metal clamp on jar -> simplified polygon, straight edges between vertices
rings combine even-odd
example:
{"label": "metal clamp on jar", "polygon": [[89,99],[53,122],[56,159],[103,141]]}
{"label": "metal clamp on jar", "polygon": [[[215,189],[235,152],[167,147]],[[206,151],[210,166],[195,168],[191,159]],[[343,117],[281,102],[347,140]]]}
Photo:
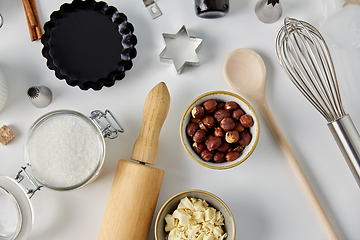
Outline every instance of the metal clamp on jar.
{"label": "metal clamp on jar", "polygon": [[[48,113],[37,119],[30,129],[26,137],[25,150],[25,156],[26,166],[22,166],[14,179],[7,176],[0,175],[0,239],[7,240],[22,239],[26,239],[30,233],[33,220],[33,212],[30,198],[43,187],[61,191],[77,189],[82,187],[90,183],[96,179],[105,161],[105,143],[104,138],[115,139],[119,133],[125,132],[109,109],[104,112],[97,110],[91,112],[91,116],[87,117],[81,113],[69,110],[59,110]],[[27,178],[33,187],[29,188],[25,188],[19,183]]]}

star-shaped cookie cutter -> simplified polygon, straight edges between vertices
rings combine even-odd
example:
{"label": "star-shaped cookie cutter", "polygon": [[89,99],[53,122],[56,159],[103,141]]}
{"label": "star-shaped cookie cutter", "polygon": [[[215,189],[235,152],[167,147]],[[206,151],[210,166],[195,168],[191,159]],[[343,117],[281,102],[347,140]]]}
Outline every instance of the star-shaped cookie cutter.
{"label": "star-shaped cookie cutter", "polygon": [[[185,26],[184,24],[176,34],[163,33],[162,35],[163,37],[163,41],[165,45],[164,49],[162,51],[159,55],[161,61],[165,62],[169,62],[173,64],[176,70],[177,74],[181,74],[181,73],[186,66],[200,66],[200,61],[197,55],[197,53],[199,50],[202,44],[203,39],[190,36]],[[189,61],[187,60],[183,62],[180,66],[176,66],[176,65],[172,58],[164,56],[167,50],[167,44],[165,39],[176,39],[181,33],[186,32],[188,39],[192,41],[198,42],[198,44],[196,48],[195,49],[196,60],[194,61]]]}

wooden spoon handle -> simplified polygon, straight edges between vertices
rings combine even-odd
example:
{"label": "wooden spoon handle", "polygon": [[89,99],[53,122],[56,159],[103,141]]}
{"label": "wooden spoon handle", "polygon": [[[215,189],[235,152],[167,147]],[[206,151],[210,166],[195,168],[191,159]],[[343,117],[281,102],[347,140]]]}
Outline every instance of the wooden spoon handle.
{"label": "wooden spoon handle", "polygon": [[154,87],[149,93],[145,101],[143,112],[143,120],[141,130],[139,136],[134,144],[131,159],[151,164],[155,164],[159,148],[158,140],[161,128],[167,116],[170,104],[170,95],[166,85],[163,81]]}
{"label": "wooden spoon handle", "polygon": [[268,106],[266,99],[264,99],[258,106],[261,112],[273,134],[285,156],[297,179],[316,213],[327,233],[331,240],[340,240],[336,232],[319,201],[307,178],[295,156],[291,148],[281,130]]}

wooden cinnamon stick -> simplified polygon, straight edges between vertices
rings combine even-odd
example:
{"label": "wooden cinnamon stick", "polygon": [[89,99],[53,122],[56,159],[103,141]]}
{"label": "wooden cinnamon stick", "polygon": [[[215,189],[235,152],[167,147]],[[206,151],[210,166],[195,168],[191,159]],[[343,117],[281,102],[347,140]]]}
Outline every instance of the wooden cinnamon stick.
{"label": "wooden cinnamon stick", "polygon": [[35,18],[35,16],[30,4],[29,0],[22,0],[23,2],[24,7],[26,15],[31,27],[35,27],[37,26],[37,22]]}
{"label": "wooden cinnamon stick", "polygon": [[35,0],[22,0],[24,7],[30,35],[31,41],[39,40],[41,38],[42,34],[39,18],[37,11]]}
{"label": "wooden cinnamon stick", "polygon": [[32,8],[37,22],[37,26],[35,28],[37,35],[38,39],[40,39],[42,35],[42,30],[40,22],[39,17],[37,10],[36,4],[35,0],[29,0],[30,2],[30,4]]}
{"label": "wooden cinnamon stick", "polygon": [[28,24],[29,32],[31,41],[33,41],[37,40],[36,32],[34,30],[30,25],[31,24]]}

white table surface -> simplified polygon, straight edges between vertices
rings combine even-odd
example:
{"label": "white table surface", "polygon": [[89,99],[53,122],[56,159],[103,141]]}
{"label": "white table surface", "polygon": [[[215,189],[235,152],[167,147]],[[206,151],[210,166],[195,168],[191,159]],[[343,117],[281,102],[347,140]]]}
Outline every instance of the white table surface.
{"label": "white table surface", "polygon": [[[120,12],[124,12],[134,27],[138,42],[136,46],[138,53],[132,69],[126,72],[126,77],[110,88],[104,88],[100,91],[83,91],[76,87],[71,87],[56,78],[53,71],[49,70],[41,53],[42,45],[40,41],[31,42],[21,1],[0,1],[0,12],[4,18],[4,25],[0,30],[0,66],[7,77],[10,89],[7,103],[0,113],[0,125],[8,125],[17,137],[6,146],[0,146],[0,175],[14,176],[24,164],[23,150],[26,133],[32,123],[40,116],[53,110],[70,109],[88,114],[95,109],[110,109],[125,129],[125,133],[113,140],[106,139],[106,162],[99,178],[85,188],[68,192],[59,192],[44,188],[31,199],[35,213],[33,229],[28,240],[96,240],[99,232],[118,160],[130,158],[132,147],[140,131],[144,101],[151,88],[161,81],[166,83],[171,96],[170,109],[160,135],[160,149],[155,166],[166,171],[154,217],[164,202],[174,194],[188,189],[201,189],[217,195],[228,205],[236,221],[237,239],[262,240],[319,240],[329,238],[314,212],[262,116],[258,112],[261,130],[258,146],[250,158],[242,164],[233,169],[217,171],[204,168],[190,158],[182,147],[179,135],[180,118],[188,104],[195,98],[205,92],[216,90],[232,91],[223,78],[223,65],[228,54],[238,48],[250,48],[261,54],[267,68],[267,79],[266,92],[269,105],[316,193],[341,239],[355,240],[360,239],[360,190],[354,179],[327,126],[327,122],[304,98],[287,77],[276,59],[274,47],[276,34],[286,16],[294,17],[309,22],[317,27],[322,19],[322,1],[301,0],[282,0],[283,16],[274,24],[265,24],[259,21],[254,12],[256,0],[230,0],[230,13],[221,19],[202,19],[195,16],[193,0],[157,0],[163,15],[153,21],[141,0],[108,0],[108,4],[117,7]],[[330,48],[339,80],[345,111],[350,114],[356,126],[360,129],[360,95],[356,92],[360,87],[359,77],[360,49],[344,50]],[[162,33],[176,33],[182,25],[186,26],[190,34],[203,39],[203,45],[198,53],[201,63],[200,67],[187,67],[181,75],[177,75],[172,65],[159,61],[159,54],[163,48]],[[52,90],[54,98],[49,106],[42,109],[34,107],[26,96],[27,88],[43,84]],[[40,21],[44,25],[52,12],[58,10],[63,1],[57,0],[38,0],[37,5]],[[148,239],[154,240],[153,222]]]}

